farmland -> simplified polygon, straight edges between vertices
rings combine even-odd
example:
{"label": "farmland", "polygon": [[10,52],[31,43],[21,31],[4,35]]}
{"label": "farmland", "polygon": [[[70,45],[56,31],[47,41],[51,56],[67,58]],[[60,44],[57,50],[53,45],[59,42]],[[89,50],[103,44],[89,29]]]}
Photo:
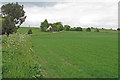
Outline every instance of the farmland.
{"label": "farmland", "polygon": [[[106,31],[96,32],[72,31],[52,32],[41,32],[39,28],[32,28],[33,34],[29,35],[27,35],[27,30],[28,32],[29,28],[20,28],[18,31],[19,34],[13,34],[8,38],[4,36],[3,37],[3,42],[6,43],[3,47],[3,62],[5,66],[5,73],[2,77],[29,77],[35,73],[33,70],[31,75],[29,66],[31,66],[36,63],[37,64],[41,64],[43,73],[45,78],[114,78],[118,77],[118,36],[117,31]],[[9,44],[13,44],[17,45],[17,49],[15,49],[15,46]],[[15,43],[10,43],[11,41],[12,40],[17,42]],[[26,67],[23,67],[23,63],[26,63]],[[9,45],[11,46],[9,48],[8,44]],[[8,56],[7,52],[8,53],[10,54]],[[13,61],[15,62],[13,64],[12,60]],[[21,64],[16,64],[16,63],[20,63]],[[22,36],[22,40],[20,36]],[[19,39],[20,41],[15,41],[18,40]],[[20,70],[20,72],[16,71]],[[24,42],[21,44],[19,43]],[[29,50],[32,49],[33,51]]]}

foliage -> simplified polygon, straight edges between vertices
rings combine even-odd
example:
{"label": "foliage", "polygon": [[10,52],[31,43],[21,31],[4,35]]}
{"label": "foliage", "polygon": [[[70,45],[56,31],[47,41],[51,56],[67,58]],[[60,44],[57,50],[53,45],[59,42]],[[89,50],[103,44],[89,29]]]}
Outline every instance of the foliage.
{"label": "foliage", "polygon": [[[3,67],[2,71],[3,70],[2,74],[3,78],[31,78],[36,74],[38,74],[42,76],[44,74],[40,73],[43,72],[38,70],[41,70],[41,67],[35,65],[38,65],[37,56],[37,55],[33,49],[32,43],[31,40],[31,36],[23,34],[20,34],[16,33],[18,34],[13,34],[8,37],[4,36],[3,35],[2,46],[2,64],[3,62],[2,66],[3,65],[2,69]],[[39,73],[36,72],[39,71]],[[35,68],[36,66],[36,70]]]}
{"label": "foliage", "polygon": [[78,27],[74,30],[78,31],[82,31],[82,28],[80,27]]}
{"label": "foliage", "polygon": [[19,5],[16,1],[16,3],[10,3],[6,4],[1,7],[1,12],[4,17],[9,16],[12,23],[13,21],[15,25],[19,25],[16,27],[19,27],[25,20],[26,19],[25,12],[23,9],[23,5]]}
{"label": "foliage", "polygon": [[[1,8],[1,12],[3,16],[5,19],[6,20],[2,21],[2,33],[0,34],[5,34],[6,33],[8,37],[10,33],[11,35],[12,33],[18,31],[15,29],[19,28],[19,27],[25,20],[26,19],[25,12],[23,9],[23,5],[19,5],[18,3],[10,3],[3,5]],[[17,24],[17,28],[16,26]]]}
{"label": "foliage", "polygon": [[2,36],[0,34],[0,80],[2,79]]}
{"label": "foliage", "polygon": [[99,28],[98,30],[96,27],[95,32],[99,32]]}
{"label": "foliage", "polygon": [[91,29],[94,29],[92,26]]}
{"label": "foliage", "polygon": [[30,28],[28,31],[28,34],[32,34],[32,30]]}
{"label": "foliage", "polygon": [[119,31],[120,31],[120,28],[116,29]]}
{"label": "foliage", "polygon": [[44,77],[41,66],[40,64],[36,64],[33,68],[33,71],[35,71],[35,74],[31,77],[35,78],[40,79],[38,78],[43,78]]}
{"label": "foliage", "polygon": [[16,28],[14,22],[13,22],[9,19],[11,18],[7,16],[7,18],[6,16],[4,21],[2,21],[2,34],[5,34],[6,33],[8,37],[10,33],[11,35],[14,31],[15,33]]}
{"label": "foliage", "polygon": [[70,26],[68,25],[64,25],[64,29],[67,31],[71,30],[70,29]]}
{"label": "foliage", "polygon": [[57,31],[62,31],[64,29],[62,23],[61,22],[57,22],[56,24],[55,22],[57,29]]}
{"label": "foliage", "polygon": [[75,26],[74,28],[70,28],[70,31],[76,31],[76,30]]}
{"label": "foliage", "polygon": [[91,32],[91,29],[89,28],[86,29],[87,32]]}
{"label": "foliage", "polygon": [[84,30],[80,27],[73,27],[75,28],[70,28],[70,31],[82,31]]}
{"label": "foliage", "polygon": [[49,26],[53,26],[52,27],[51,31],[58,31],[58,32],[63,30],[64,28],[61,22],[57,22],[55,23],[51,24],[53,23],[49,23]]}
{"label": "foliage", "polygon": [[49,24],[46,18],[44,22],[41,22],[41,26],[39,27],[41,27],[41,31],[44,31],[44,33],[49,26]]}

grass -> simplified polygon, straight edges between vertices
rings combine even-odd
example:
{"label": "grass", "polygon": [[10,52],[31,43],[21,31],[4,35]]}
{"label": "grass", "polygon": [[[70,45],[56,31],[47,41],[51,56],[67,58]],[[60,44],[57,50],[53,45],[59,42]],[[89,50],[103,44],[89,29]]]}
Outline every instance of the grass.
{"label": "grass", "polygon": [[3,67],[2,69],[3,73],[2,77],[5,78],[31,78],[35,76],[36,76],[36,71],[40,69],[40,68],[36,70],[34,70],[36,66],[37,68],[39,64],[36,59],[36,56],[33,49],[32,48],[31,38],[30,35],[22,34],[13,34],[8,37],[4,36],[3,35],[3,39],[2,41],[3,45],[2,48],[3,46],[2,55],[2,59]]}
{"label": "grass", "polygon": [[[0,80],[2,77],[2,36],[0,35]],[[4,19],[0,18],[0,34],[2,32],[2,20]]]}
{"label": "grass", "polygon": [[[26,62],[28,66],[33,64],[37,63],[42,65],[42,70],[45,78],[114,78],[118,77],[118,36],[117,31],[111,31],[91,32],[68,31],[58,32],[60,33],[41,32],[39,28],[31,28],[32,29],[33,33],[32,35],[27,35],[27,32],[30,28],[21,28],[17,31],[19,32],[21,36],[24,35],[25,42],[24,42],[20,44],[22,46],[16,46],[21,49],[16,51],[14,47],[11,45],[12,46],[8,48],[4,48],[11,42],[11,38],[12,40],[16,40],[12,42],[20,43],[16,41],[18,40],[22,41],[21,40],[18,35],[12,35],[6,40],[7,42],[3,47],[4,51],[3,55],[4,61],[3,59],[4,65],[5,63],[4,68],[11,71],[11,74],[8,70],[3,77],[28,77],[32,76],[35,71],[31,72],[29,67],[23,67],[22,68],[24,60]],[[7,54],[12,54],[12,50],[15,51],[13,59],[9,59],[9,57],[11,58],[12,56]],[[18,62],[20,63],[19,68],[16,67],[16,63],[18,66]],[[30,51],[31,46],[34,52]],[[22,71],[24,72],[17,72],[18,70]],[[19,61],[17,61],[17,58],[19,58]],[[25,55],[27,56],[22,56]]]}
{"label": "grass", "polygon": [[0,79],[2,79],[2,36],[0,34]]}

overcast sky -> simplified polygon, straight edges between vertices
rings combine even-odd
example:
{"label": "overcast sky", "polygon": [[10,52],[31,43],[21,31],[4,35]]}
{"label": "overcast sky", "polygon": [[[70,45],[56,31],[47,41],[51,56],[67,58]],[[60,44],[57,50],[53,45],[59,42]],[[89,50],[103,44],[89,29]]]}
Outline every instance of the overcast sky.
{"label": "overcast sky", "polygon": [[[29,25],[33,27],[36,26],[40,26],[41,22],[43,22],[46,18],[50,23],[57,22],[62,22],[63,25],[70,25],[72,27],[79,27],[79,26],[84,28],[84,27],[107,28],[111,28],[116,29],[118,26],[118,0],[107,0],[103,1],[97,0],[84,0],[79,1],[68,1],[60,2],[56,1],[52,2],[21,2],[19,3],[24,5],[24,9],[26,13],[27,16],[26,21],[20,26],[29,26]],[[3,1],[0,5],[5,4]]]}

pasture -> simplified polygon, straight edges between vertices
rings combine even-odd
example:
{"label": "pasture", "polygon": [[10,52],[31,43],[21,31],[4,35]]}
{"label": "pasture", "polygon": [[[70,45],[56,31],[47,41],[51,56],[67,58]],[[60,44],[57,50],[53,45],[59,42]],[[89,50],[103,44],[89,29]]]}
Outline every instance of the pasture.
{"label": "pasture", "polygon": [[[9,39],[8,39],[4,39],[7,37],[3,37],[4,41],[5,43],[6,41],[5,40],[8,40],[7,44],[3,45],[3,60],[5,67],[6,65],[5,70],[8,70],[3,77],[16,77],[17,74],[17,77],[30,77],[31,75],[31,71],[30,73],[28,66],[34,64],[34,63],[41,64],[43,73],[45,78],[114,78],[118,77],[118,35],[117,31],[113,31],[93,32],[68,31],[58,32],[41,32],[39,28],[32,28],[33,34],[29,35],[27,35],[27,30],[28,32],[29,28],[21,28],[17,31],[21,36],[24,35],[23,43],[19,44],[21,43],[19,41],[15,43],[9,43],[9,40],[14,39],[16,42],[15,35],[15,34],[10,35]],[[15,49],[13,45],[10,49],[9,49],[5,47],[9,47],[8,43],[17,45],[17,43],[19,43],[18,48],[20,48],[21,49]],[[23,67],[23,63],[25,63],[24,61],[28,62],[27,63],[27,67]],[[13,60],[17,63],[16,61],[18,60],[18,64],[13,64],[12,60]],[[16,70],[19,70],[23,73],[17,72],[18,71]],[[29,49],[32,48],[33,52]],[[22,65],[19,68],[18,65]],[[16,37],[19,39],[18,35]],[[21,47],[19,45],[23,46],[23,48]],[[8,51],[10,52],[9,54],[8,56]],[[7,62],[9,60],[10,64]],[[33,73],[35,73],[34,70]]]}

